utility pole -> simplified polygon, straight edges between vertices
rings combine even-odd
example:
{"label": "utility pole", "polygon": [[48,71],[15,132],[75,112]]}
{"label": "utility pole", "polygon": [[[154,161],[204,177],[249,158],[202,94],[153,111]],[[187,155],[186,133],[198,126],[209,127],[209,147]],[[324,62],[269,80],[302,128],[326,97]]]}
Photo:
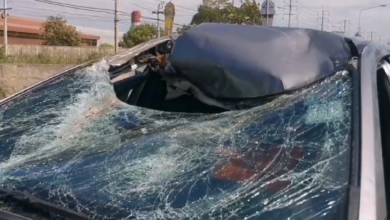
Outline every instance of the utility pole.
{"label": "utility pole", "polygon": [[158,38],[160,38],[160,14],[164,14],[164,12],[160,10],[163,9],[164,4],[163,0],[157,7],[157,10],[152,12],[153,14],[157,14],[157,25],[158,29],[157,34],[158,34]]}
{"label": "utility pole", "polygon": [[268,28],[269,24],[268,19],[269,21],[268,17],[269,19],[269,0],[266,0],[266,4],[267,2],[266,7],[266,16],[267,14],[266,21],[266,25]]}
{"label": "utility pole", "polygon": [[119,24],[119,15],[118,11],[119,5],[118,1],[120,0],[114,0],[115,2],[115,10],[114,27],[115,28],[114,35],[114,39],[115,37],[114,41],[115,47],[114,45],[115,51],[116,54],[118,51],[118,40]]}
{"label": "utility pole", "polygon": [[[323,7],[323,10],[320,12],[321,14],[319,19],[321,20],[321,31],[325,30],[324,29],[324,23],[325,19],[327,19],[325,16],[327,15],[325,14],[326,12]],[[329,15],[329,13],[326,14]]]}
{"label": "utility pole", "polygon": [[370,38],[372,42],[373,40],[373,32],[371,30],[371,37]]}
{"label": "utility pole", "polygon": [[4,8],[2,9],[3,11],[3,32],[4,48],[4,52],[5,56],[8,56],[9,52],[8,51],[8,12],[6,12],[12,8],[8,8],[7,1],[8,0],[4,0]]}
{"label": "utility pole", "polygon": [[342,20],[344,28],[343,29],[345,35],[347,30],[347,25],[351,24],[350,23],[350,21],[348,20]]}
{"label": "utility pole", "polygon": [[293,7],[297,7],[296,2],[296,0],[287,0],[283,2],[285,3],[285,4],[283,8],[287,8],[288,9],[288,13],[283,15],[288,15],[288,27],[291,27],[291,19],[292,15],[296,15],[293,12],[293,10],[296,10],[297,12],[297,9]]}
{"label": "utility pole", "polygon": [[[371,34],[364,29],[365,28],[360,28],[359,37],[363,38],[364,39],[369,39],[369,34]],[[355,29],[358,30],[359,30],[359,28]],[[358,33],[357,31],[356,33]],[[356,34],[355,35],[356,37]]]}
{"label": "utility pole", "polygon": [[288,23],[288,27],[291,27],[291,16],[292,4],[292,0],[289,0],[289,16]]}

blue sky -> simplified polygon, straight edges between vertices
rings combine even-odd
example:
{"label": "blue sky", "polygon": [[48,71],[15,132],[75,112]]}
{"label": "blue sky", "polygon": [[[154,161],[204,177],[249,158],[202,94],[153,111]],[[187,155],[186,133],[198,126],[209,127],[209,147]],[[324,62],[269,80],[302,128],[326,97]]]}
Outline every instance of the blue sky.
{"label": "blue sky", "polygon": [[[324,8],[326,17],[324,24],[325,30],[343,30],[343,20],[348,20],[347,25],[347,32],[354,33],[357,31],[359,12],[361,9],[382,4],[386,4],[386,0],[293,0],[293,15],[291,18],[291,25],[300,27],[319,28],[319,13]],[[41,19],[45,19],[47,16],[60,14],[67,19],[69,23],[77,26],[80,31],[92,34],[96,34],[102,37],[102,42],[113,43],[113,14],[93,12],[61,7],[37,2],[34,0],[8,0],[8,5],[13,8],[8,14]],[[369,38],[372,31],[375,40],[380,41],[390,40],[390,2],[387,7],[368,10],[363,12],[361,18],[361,25],[363,34]],[[119,0],[120,10],[129,13],[134,10],[140,10],[143,16],[150,17],[157,17],[150,12],[156,9],[160,0]],[[201,4],[203,0],[171,0],[176,6],[177,4],[175,23],[186,24],[190,22],[192,16],[196,11],[197,6]],[[59,2],[99,8],[114,9],[114,0],[51,0]],[[277,10],[274,21],[274,26],[287,26],[288,22],[288,17],[284,14],[288,13],[284,0],[274,0]],[[120,28],[121,32],[127,31],[130,25],[130,16],[121,16]],[[143,19],[143,22],[152,23],[156,21]],[[237,5],[239,0],[235,0]],[[326,3],[326,7],[322,5]],[[260,3],[263,1],[256,1]]]}

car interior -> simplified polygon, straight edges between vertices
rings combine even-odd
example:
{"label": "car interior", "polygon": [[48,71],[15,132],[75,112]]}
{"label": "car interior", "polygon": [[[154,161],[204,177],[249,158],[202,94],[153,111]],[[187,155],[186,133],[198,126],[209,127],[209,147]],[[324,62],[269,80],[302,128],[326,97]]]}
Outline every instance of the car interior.
{"label": "car interior", "polygon": [[128,62],[118,67],[112,67],[109,69],[111,80],[118,98],[122,101],[128,104],[162,111],[196,113],[218,113],[226,111],[226,109],[210,104],[210,101],[205,101],[206,97],[201,100],[199,98],[199,91],[194,91],[194,86],[183,78],[177,77],[165,77],[166,74],[170,74],[172,71],[167,64],[173,41],[167,41],[140,54]]}

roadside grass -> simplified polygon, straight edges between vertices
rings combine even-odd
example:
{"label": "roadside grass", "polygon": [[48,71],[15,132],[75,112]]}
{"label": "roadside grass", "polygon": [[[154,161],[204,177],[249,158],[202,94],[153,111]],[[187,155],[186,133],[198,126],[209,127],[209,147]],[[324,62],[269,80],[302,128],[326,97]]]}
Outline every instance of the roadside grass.
{"label": "roadside grass", "polygon": [[6,96],[4,92],[0,86],[0,100],[1,100],[5,98],[6,98]]}
{"label": "roadside grass", "polygon": [[45,52],[38,54],[22,54],[5,56],[4,51],[0,49],[0,63],[8,63],[31,64],[78,64],[97,59],[98,59],[110,54],[107,52],[93,52],[85,54],[78,56],[74,56],[66,54],[50,54],[49,52]]}

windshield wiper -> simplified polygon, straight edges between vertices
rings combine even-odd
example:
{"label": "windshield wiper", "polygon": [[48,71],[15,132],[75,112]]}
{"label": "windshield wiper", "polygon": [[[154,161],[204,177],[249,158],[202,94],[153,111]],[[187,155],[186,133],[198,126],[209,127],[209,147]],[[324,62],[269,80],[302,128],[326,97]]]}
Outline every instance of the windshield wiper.
{"label": "windshield wiper", "polygon": [[6,189],[0,187],[0,199],[9,201],[26,206],[38,212],[45,212],[59,215],[63,217],[72,219],[77,220],[89,220],[89,218],[81,213],[74,211],[70,209],[64,208],[53,203],[45,201],[34,196],[26,192],[19,192]]}

